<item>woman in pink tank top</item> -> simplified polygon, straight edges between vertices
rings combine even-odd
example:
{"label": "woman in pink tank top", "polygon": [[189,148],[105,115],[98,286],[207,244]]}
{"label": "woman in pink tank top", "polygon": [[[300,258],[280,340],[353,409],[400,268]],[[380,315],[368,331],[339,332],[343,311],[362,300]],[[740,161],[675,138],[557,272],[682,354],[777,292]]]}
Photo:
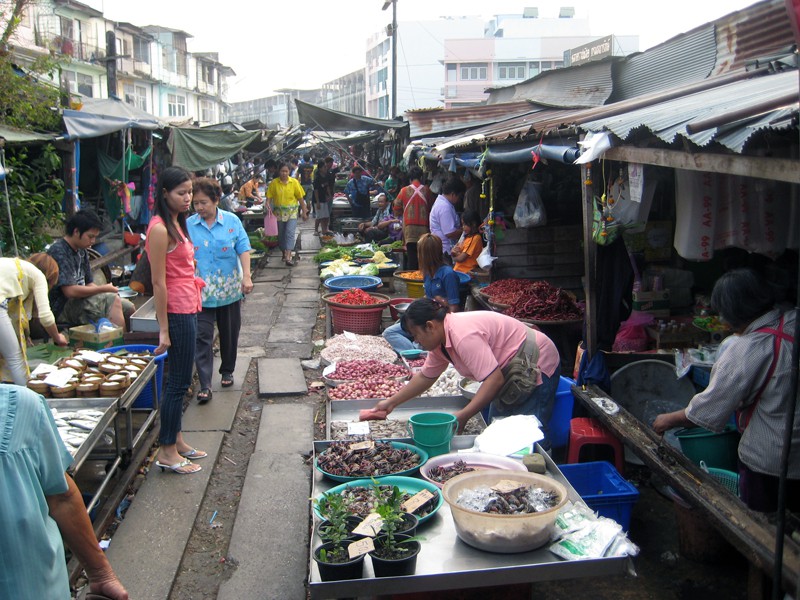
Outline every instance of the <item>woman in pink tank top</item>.
{"label": "woman in pink tank top", "polygon": [[178,474],[188,474],[200,471],[201,467],[190,460],[204,458],[208,454],[191,446],[182,438],[181,423],[184,396],[191,383],[194,360],[197,318],[201,305],[201,288],[204,282],[195,277],[193,246],[187,230],[186,215],[192,201],[192,178],[188,171],[178,167],[168,167],[162,173],[159,180],[158,195],[154,208],[155,215],[151,220],[147,231],[146,250],[150,261],[156,314],[159,325],[159,344],[155,353],[169,352],[169,366],[166,387],[160,409],[159,457],[155,464],[163,471],[168,470]]}

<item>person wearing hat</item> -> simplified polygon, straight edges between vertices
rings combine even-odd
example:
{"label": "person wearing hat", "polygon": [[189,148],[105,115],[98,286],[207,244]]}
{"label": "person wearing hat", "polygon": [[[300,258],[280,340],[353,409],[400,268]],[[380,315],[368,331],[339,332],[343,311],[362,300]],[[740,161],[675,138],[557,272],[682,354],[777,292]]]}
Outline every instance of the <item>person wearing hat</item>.
{"label": "person wearing hat", "polygon": [[352,176],[345,188],[344,193],[348,197],[352,210],[353,217],[361,219],[370,219],[370,204],[371,192],[374,191],[375,183],[373,178],[363,174],[363,168],[356,164],[351,171]]}
{"label": "person wearing hat", "polygon": [[44,253],[33,254],[27,261],[18,258],[4,257],[0,258],[0,355],[5,361],[5,371],[0,368],[0,379],[11,381],[18,385],[26,385],[28,370],[24,349],[27,345],[27,328],[29,317],[38,317],[42,326],[58,346],[67,346],[68,340],[58,330],[55,317],[50,307],[48,292],[58,281],[58,266],[54,259]]}

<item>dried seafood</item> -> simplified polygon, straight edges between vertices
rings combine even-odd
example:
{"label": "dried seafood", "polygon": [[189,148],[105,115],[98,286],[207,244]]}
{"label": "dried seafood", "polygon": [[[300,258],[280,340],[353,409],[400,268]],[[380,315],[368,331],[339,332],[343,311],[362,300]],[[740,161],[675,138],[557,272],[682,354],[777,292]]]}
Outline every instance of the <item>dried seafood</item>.
{"label": "dried seafood", "polygon": [[452,466],[439,466],[431,468],[427,475],[432,480],[439,483],[443,483],[458,475],[476,470],[474,467],[470,467],[462,460],[455,460]]}
{"label": "dried seafood", "polygon": [[485,487],[462,490],[456,502],[462,507],[479,512],[504,515],[527,514],[545,511],[557,505],[559,501],[559,494],[554,490],[547,490],[540,487],[520,485],[517,489],[501,491]]}
{"label": "dried seafood", "polygon": [[[409,436],[406,419],[389,419],[364,422],[369,424],[369,434],[348,434],[349,423],[355,423],[359,421],[348,421],[338,420],[330,422],[330,439],[335,440],[343,440],[358,441],[367,439],[378,440],[382,439],[405,438]],[[464,435],[477,435],[484,431],[486,426],[480,414],[474,416],[466,423]]]}

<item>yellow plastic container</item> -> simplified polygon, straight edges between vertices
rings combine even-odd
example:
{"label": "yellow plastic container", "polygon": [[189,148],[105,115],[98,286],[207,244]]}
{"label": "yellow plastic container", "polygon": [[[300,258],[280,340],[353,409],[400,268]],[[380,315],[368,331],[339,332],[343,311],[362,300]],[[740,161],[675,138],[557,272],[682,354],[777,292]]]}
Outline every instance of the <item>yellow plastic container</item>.
{"label": "yellow plastic container", "polygon": [[409,280],[404,280],[406,286],[408,297],[413,298],[419,298],[424,297],[424,287],[422,282],[411,281]]}

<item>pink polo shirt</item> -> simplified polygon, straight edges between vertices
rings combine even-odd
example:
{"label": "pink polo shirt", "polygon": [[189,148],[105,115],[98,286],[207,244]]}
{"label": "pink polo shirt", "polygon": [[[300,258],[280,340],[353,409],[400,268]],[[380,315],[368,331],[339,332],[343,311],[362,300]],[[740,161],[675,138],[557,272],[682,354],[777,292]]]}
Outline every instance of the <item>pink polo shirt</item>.
{"label": "pink polo shirt", "polygon": [[[458,374],[476,381],[484,381],[495,369],[504,367],[516,353],[525,341],[529,328],[514,318],[499,313],[488,311],[471,311],[447,314],[444,321],[445,337],[445,347]],[[538,363],[541,373],[551,377],[560,362],[560,357],[557,349],[551,340],[541,331],[535,331],[536,337],[539,347],[539,358]],[[425,377],[436,379],[447,367],[449,362],[440,348],[429,352],[421,371]],[[536,384],[542,384],[540,376]]]}

